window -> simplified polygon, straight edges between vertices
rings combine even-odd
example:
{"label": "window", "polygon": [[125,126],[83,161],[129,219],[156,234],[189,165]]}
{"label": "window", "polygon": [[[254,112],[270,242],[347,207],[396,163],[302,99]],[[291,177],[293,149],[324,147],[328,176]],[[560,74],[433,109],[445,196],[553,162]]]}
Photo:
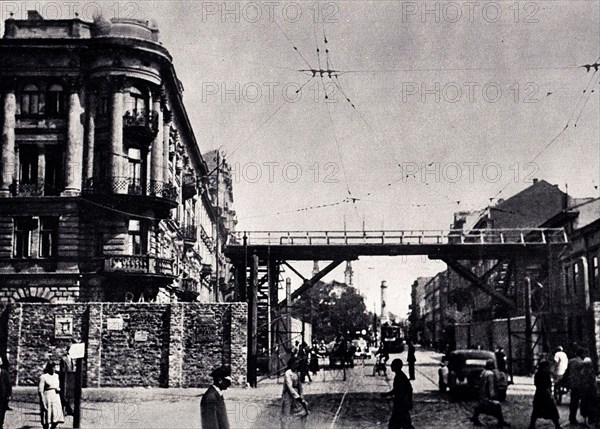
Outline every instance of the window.
{"label": "window", "polygon": [[33,231],[37,228],[37,224],[36,219],[29,217],[22,217],[20,218],[14,218],[13,254],[13,257],[18,258],[27,258],[31,257]]}
{"label": "window", "polygon": [[129,185],[129,194],[141,194],[141,151],[138,149],[128,148],[129,172],[129,176],[130,180]]}
{"label": "window", "polygon": [[570,266],[566,265],[564,267],[564,281],[566,293],[568,296],[570,293],[570,284],[569,267]]}
{"label": "window", "polygon": [[63,189],[63,149],[52,145],[47,145],[45,148],[45,161],[44,184],[44,195],[49,196],[53,196],[60,195],[60,193]]}
{"label": "window", "polygon": [[56,85],[51,85],[48,89],[46,99],[46,112],[50,115],[59,115],[65,113],[65,99],[63,87],[60,85],[54,84]]}
{"label": "window", "polygon": [[147,111],[146,98],[141,91],[133,87],[129,89],[128,94],[126,98],[126,105],[125,110],[131,113],[134,117]]}
{"label": "window", "polygon": [[576,293],[578,292],[579,278],[579,267],[578,263],[574,263],[573,266],[573,293],[577,294]]}
{"label": "window", "polygon": [[131,219],[129,222],[128,237],[129,235],[129,249],[132,255],[144,255],[147,253],[146,250],[147,238],[145,233],[146,229],[144,223],[140,220]]}
{"label": "window", "polygon": [[20,114],[27,115],[34,115],[43,114],[45,109],[45,98],[36,85],[30,84],[24,87],[21,94],[20,105]]}
{"label": "window", "polygon": [[57,255],[58,222],[58,218],[54,217],[40,217],[39,244],[39,257],[44,258],[53,257]]}
{"label": "window", "polygon": [[598,256],[594,256],[592,260],[592,276],[591,283],[593,288],[597,288],[598,287],[599,279],[600,279],[599,274],[600,274],[599,269],[600,269],[599,264],[599,260]]}
{"label": "window", "polygon": [[37,146],[29,145],[23,145],[19,147],[19,157],[20,169],[19,180],[21,184],[36,184],[38,179],[38,150]]}

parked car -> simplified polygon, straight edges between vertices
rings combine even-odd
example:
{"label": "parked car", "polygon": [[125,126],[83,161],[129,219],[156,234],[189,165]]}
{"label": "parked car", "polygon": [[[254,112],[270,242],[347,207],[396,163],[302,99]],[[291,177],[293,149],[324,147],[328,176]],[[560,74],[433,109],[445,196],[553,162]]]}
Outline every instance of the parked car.
{"label": "parked car", "polygon": [[[455,398],[459,392],[477,392],[480,384],[481,373],[484,371],[487,360],[492,360],[496,366],[495,354],[491,351],[481,350],[462,349],[451,352],[448,358],[448,377],[447,386],[451,397]],[[502,401],[506,398],[507,380],[506,374],[496,370],[498,399]]]}

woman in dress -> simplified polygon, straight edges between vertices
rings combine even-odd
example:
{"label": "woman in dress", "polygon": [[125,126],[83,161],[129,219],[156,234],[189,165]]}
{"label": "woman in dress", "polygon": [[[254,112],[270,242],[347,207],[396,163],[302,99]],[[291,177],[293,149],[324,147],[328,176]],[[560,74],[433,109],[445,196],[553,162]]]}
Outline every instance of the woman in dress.
{"label": "woman in dress", "polygon": [[554,424],[555,428],[560,428],[559,417],[558,411],[553,399],[552,390],[552,383],[550,362],[546,361],[541,361],[534,378],[534,382],[536,389],[533,401],[533,409],[529,429],[534,429],[538,418],[551,420]]}
{"label": "woman in dress", "polygon": [[38,391],[40,402],[41,423],[44,429],[55,429],[59,424],[64,423],[64,417],[60,398],[59,377],[55,370],[55,365],[51,362],[47,363],[41,376],[38,387]]}
{"label": "woman in dress", "polygon": [[297,358],[292,357],[288,362],[287,370],[284,375],[284,383],[282,397],[281,420],[281,429],[301,428],[305,427],[308,410],[307,404],[302,395],[302,387],[299,374],[299,362]]}

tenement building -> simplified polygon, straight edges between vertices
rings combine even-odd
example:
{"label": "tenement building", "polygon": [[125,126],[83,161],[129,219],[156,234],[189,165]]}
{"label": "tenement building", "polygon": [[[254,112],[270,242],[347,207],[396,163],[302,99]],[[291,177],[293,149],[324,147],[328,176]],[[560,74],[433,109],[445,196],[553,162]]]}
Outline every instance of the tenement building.
{"label": "tenement building", "polygon": [[170,54],[159,42],[157,28],[145,21],[119,19],[84,22],[77,17],[67,20],[46,20],[33,10],[25,20],[6,19],[4,36],[0,41],[1,124],[0,227],[0,301],[5,302],[63,302],[96,301],[127,302],[220,301],[223,293],[218,286],[216,233],[222,241],[231,223],[218,208],[206,177],[210,172],[195,136],[183,103],[183,87],[176,74]]}

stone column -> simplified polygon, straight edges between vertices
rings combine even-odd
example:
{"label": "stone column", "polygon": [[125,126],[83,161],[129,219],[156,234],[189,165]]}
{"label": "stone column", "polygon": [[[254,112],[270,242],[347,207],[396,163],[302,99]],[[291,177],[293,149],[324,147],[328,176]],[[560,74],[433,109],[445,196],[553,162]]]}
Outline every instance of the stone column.
{"label": "stone column", "polygon": [[114,193],[127,193],[127,186],[123,183],[120,184],[123,186],[115,186],[124,179],[121,175],[124,168],[123,128],[123,107],[124,91],[123,78],[118,78],[113,83],[113,89],[111,111],[111,141],[109,147],[109,168],[108,177]]}
{"label": "stone column", "polygon": [[81,86],[79,82],[72,82],[68,87],[68,109],[67,132],[67,144],[65,156],[65,189],[62,194],[68,196],[79,195],[81,191],[83,158],[83,128],[82,117],[84,110],[81,103],[80,92]]}
{"label": "stone column", "polygon": [[161,99],[160,94],[153,94],[153,101],[152,106],[153,114],[158,115],[156,125],[157,123],[158,132],[152,144],[151,153],[151,164],[150,179],[152,184],[150,188],[151,192],[155,192],[158,188],[156,185],[160,185],[163,181],[163,160],[164,154],[163,145],[164,141],[163,134],[164,129],[163,122],[163,117],[161,107]]}
{"label": "stone column", "polygon": [[38,184],[42,184],[42,191],[45,196],[45,174],[46,166],[45,149],[45,145],[42,143],[38,143],[38,175],[37,173],[38,180]]}
{"label": "stone column", "polygon": [[170,178],[169,159],[169,152],[170,132],[171,126],[172,112],[168,111],[165,105],[164,115],[163,146],[163,182],[167,183],[171,182]]}
{"label": "stone column", "polygon": [[13,183],[15,172],[15,149],[16,103],[16,98],[14,86],[6,88],[3,100],[4,118],[1,139],[1,156],[2,166],[1,164],[2,173],[0,177],[0,197],[6,197],[10,196],[10,187]]}
{"label": "stone column", "polygon": [[94,162],[95,140],[95,121],[97,97],[94,92],[90,91],[87,100],[87,106],[86,111],[87,115],[85,148],[85,162],[83,176],[85,183],[89,179],[93,178],[94,174]]}

